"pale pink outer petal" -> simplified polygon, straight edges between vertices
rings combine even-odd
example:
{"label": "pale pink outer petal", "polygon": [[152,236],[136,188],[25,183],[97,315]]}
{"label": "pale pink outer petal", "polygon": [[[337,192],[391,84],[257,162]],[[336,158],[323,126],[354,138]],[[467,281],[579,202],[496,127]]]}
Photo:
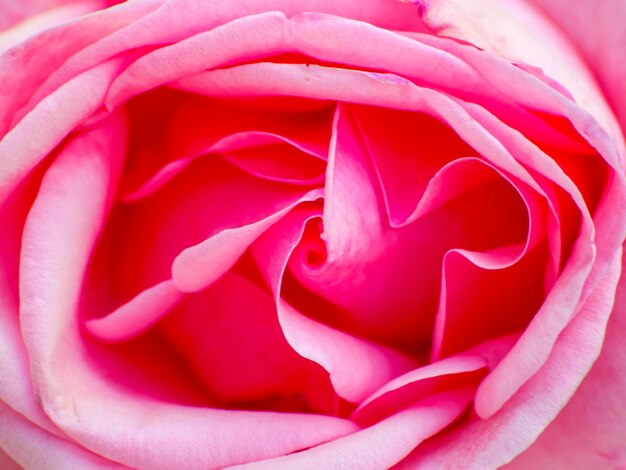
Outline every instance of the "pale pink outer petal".
{"label": "pale pink outer petal", "polygon": [[376,470],[393,466],[423,441],[447,426],[461,414],[471,399],[471,392],[461,391],[436,396],[401,411],[372,426],[350,435],[301,452],[261,462],[235,467],[240,469],[261,470],[265,469],[298,470],[312,470],[324,468],[333,469]]}
{"label": "pale pink outer petal", "polygon": [[626,129],[626,93],[624,93],[624,84],[626,80],[626,65],[623,59],[626,46],[626,29],[623,24],[626,19],[626,3],[621,0],[605,0],[601,1],[587,0],[576,0],[575,7],[567,0],[528,0],[543,11],[567,34],[569,39],[577,48],[589,65],[600,84],[621,123],[623,129]]}
{"label": "pale pink outer petal", "polygon": [[532,446],[507,466],[507,470],[521,470],[531,468],[542,468],[582,470],[587,469],[613,469],[626,462],[626,383],[626,347],[624,341],[626,330],[626,263],[626,256],[622,265],[622,275],[616,296],[614,309],[608,324],[606,338],[599,358],[568,404]]}
{"label": "pale pink outer petal", "polygon": [[5,470],[12,470],[13,467],[6,465],[2,457],[3,449],[14,462],[17,468],[44,470],[56,470],[83,469],[87,470],[98,469],[121,470],[128,467],[107,460],[87,450],[76,444],[51,434],[37,426],[9,408],[4,403],[0,402],[0,469]]}
{"label": "pale pink outer petal", "polygon": [[621,272],[621,249],[603,279],[598,283],[581,310],[559,337],[547,362],[500,410],[488,419],[484,420],[478,418],[446,436],[442,436],[419,448],[403,462],[400,468],[413,469],[476,469],[497,468],[508,463],[521,452],[531,445],[573,395],[574,391],[597,357],[603,341],[607,322],[615,297],[615,287]]}
{"label": "pale pink outer petal", "polygon": [[15,188],[62,140],[69,133],[97,110],[102,103],[107,87],[122,65],[121,60],[114,60],[96,67],[66,83],[40,103],[15,127],[0,139],[0,205]]}
{"label": "pale pink outer petal", "polygon": [[[74,0],[22,0],[18,1],[12,0],[0,0],[0,30],[6,29],[17,23],[26,21],[39,15],[44,15],[49,11],[66,6],[72,7],[82,2]],[[106,2],[100,0],[90,2],[93,4],[93,10],[106,7]]]}
{"label": "pale pink outer petal", "polygon": [[0,399],[11,407],[36,424],[51,431],[55,428],[43,411],[38,403],[34,392],[30,374],[30,365],[28,361],[28,354],[22,340],[17,314],[17,307],[13,308],[9,307],[2,301],[10,297],[7,293],[0,291],[0,306],[1,310],[0,319]]}
{"label": "pale pink outer petal", "polygon": [[[14,129],[0,139],[0,205],[4,205],[7,198],[11,196],[14,189],[22,180],[80,120],[95,110],[98,105],[98,86],[102,94],[107,78],[116,67],[112,63],[108,63],[66,84],[30,114],[23,126]],[[17,320],[17,305],[13,305],[9,291],[5,285],[8,281],[2,272],[2,285],[0,289],[2,312],[0,317],[2,339],[0,343],[0,395],[2,399],[34,422],[52,432],[59,433],[41,411],[32,390],[27,355],[21,340]],[[0,77],[0,114],[10,107],[6,97],[13,97],[10,91],[15,81],[21,81],[20,74],[26,68],[22,62],[29,54],[20,55],[11,50],[0,59],[0,69],[11,70],[10,86],[6,86],[7,77]],[[39,131],[34,134],[30,125]],[[81,100],[80,104],[76,105],[75,99]]]}
{"label": "pale pink outer petal", "polygon": [[[582,60],[576,50],[557,28],[525,0],[508,0],[504,2],[496,0],[477,0],[470,2],[455,0],[417,0],[425,6],[423,16],[424,22],[439,35],[459,38],[515,62],[520,61],[542,69],[548,76],[566,87],[572,94],[577,103],[595,117],[610,134],[624,156],[624,140],[613,114],[588,67]],[[593,23],[586,17],[585,25],[593,24],[602,29],[611,28],[607,24],[597,21]],[[556,10],[559,14],[564,10],[578,10],[578,6],[570,3]],[[580,31],[580,38],[587,37],[591,33],[586,29]]]}
{"label": "pale pink outer petal", "polygon": [[115,385],[114,381],[92,363],[78,334],[77,310],[81,287],[91,250],[101,228],[119,169],[123,128],[111,119],[72,140],[47,172],[26,224],[21,255],[20,308],[23,336],[30,355],[34,385],[45,411],[55,423],[80,444],[102,456],[136,468],[166,469],[175,468],[211,468],[268,458],[313,446],[355,431],[357,427],[349,421],[327,416],[284,413],[232,411],[177,405],[134,394]]}
{"label": "pale pink outer petal", "polygon": [[[11,47],[44,30],[58,25],[65,22],[87,14],[97,10],[103,6],[102,2],[98,0],[86,0],[59,5],[49,4],[45,9],[27,17],[22,18],[16,23],[3,30],[3,23],[9,19],[5,10],[7,1],[0,2],[0,54]],[[21,1],[8,0],[13,5],[22,5]]]}
{"label": "pale pink outer petal", "polygon": [[[76,77],[77,73],[57,83],[54,88],[48,88],[44,94],[38,94],[36,101],[31,98],[45,80],[70,57],[89,45],[101,40],[112,32],[136,20],[158,6],[154,2],[137,0],[81,17],[45,31],[19,44],[0,56],[0,135],[2,135],[53,91]],[[106,61],[98,61],[92,65],[96,66]],[[42,54],[43,49],[46,53]]]}
{"label": "pale pink outer petal", "polygon": [[[132,10],[143,8],[144,13],[153,6],[159,6],[156,10],[140,19],[79,52],[48,77],[45,84],[32,96],[31,103],[35,103],[62,84],[78,74],[125,51],[143,47],[175,43],[198,33],[211,30],[226,23],[250,15],[264,14],[270,11],[281,11],[288,17],[309,11],[335,14],[368,22],[387,28],[414,31],[425,30],[419,15],[413,15],[414,6],[386,0],[371,0],[366,4],[354,0],[339,2],[332,0],[297,1],[289,0],[255,0],[243,2],[232,2],[225,0],[207,2],[199,0],[141,1],[126,2]],[[228,47],[236,49],[236,43],[231,41]],[[262,42],[263,38],[261,34],[257,39]],[[212,54],[218,52],[213,48]]]}

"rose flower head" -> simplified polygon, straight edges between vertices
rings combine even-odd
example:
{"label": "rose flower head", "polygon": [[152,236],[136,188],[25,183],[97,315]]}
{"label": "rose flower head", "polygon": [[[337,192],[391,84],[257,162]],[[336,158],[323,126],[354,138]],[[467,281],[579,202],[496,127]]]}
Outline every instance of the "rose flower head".
{"label": "rose flower head", "polygon": [[624,4],[541,0],[245,0],[160,0],[0,3],[0,420],[0,468],[52,469],[75,468],[201,469],[235,467],[257,469],[405,469],[614,468],[626,461],[626,363],[619,335],[624,335],[626,306],[619,283],[626,226],[626,182],[623,125],[626,120],[626,98],[619,91],[626,68],[618,53],[626,44]]}

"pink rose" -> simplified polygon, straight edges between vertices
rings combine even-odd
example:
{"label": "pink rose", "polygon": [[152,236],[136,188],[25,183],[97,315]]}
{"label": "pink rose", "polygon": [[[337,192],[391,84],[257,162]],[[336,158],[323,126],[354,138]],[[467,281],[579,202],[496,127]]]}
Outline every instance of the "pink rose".
{"label": "pink rose", "polygon": [[626,327],[626,282],[618,288],[626,223],[624,59],[626,7],[619,0],[568,2],[564,0],[412,0],[212,0],[133,0],[104,10],[111,2],[25,2],[23,10],[6,0],[0,5],[0,187],[0,468],[89,468],[200,469],[246,465],[251,468],[500,468],[614,468],[626,461],[625,360],[620,335]]}

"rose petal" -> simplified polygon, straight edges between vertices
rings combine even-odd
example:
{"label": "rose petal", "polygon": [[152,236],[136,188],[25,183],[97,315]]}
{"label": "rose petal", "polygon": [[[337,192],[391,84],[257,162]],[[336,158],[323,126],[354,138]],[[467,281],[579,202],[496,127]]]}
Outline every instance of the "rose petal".
{"label": "rose petal", "polygon": [[[285,0],[257,0],[241,5],[235,5],[224,1],[207,3],[199,0],[183,1],[131,2],[130,7],[145,5],[140,20],[128,13],[134,21],[126,27],[118,30],[90,46],[84,47],[54,73],[51,73],[46,82],[30,101],[36,103],[52,91],[79,74],[123,52],[148,46],[176,43],[201,32],[208,31],[231,21],[250,15],[262,14],[271,11],[282,11],[286,17],[290,17],[304,11],[324,12],[341,16],[352,17],[384,27],[409,31],[418,31],[424,29],[419,15],[411,15],[415,7],[398,2],[389,3],[385,0],[370,1],[365,9],[360,2],[348,1],[338,3],[332,0],[317,0],[314,6],[308,2]],[[229,41],[230,47],[236,47],[236,43]],[[215,54],[217,50],[211,50],[210,55]]]}
{"label": "rose petal", "polygon": [[[39,104],[15,127],[4,136],[0,142],[0,204],[26,175],[47,156],[62,139],[96,111],[102,104],[103,95],[111,80],[119,71],[124,61],[114,60],[77,77],[64,85]],[[31,131],[37,129],[36,134]]]}
{"label": "rose petal", "polygon": [[596,359],[602,345],[606,325],[615,297],[615,286],[620,274],[621,254],[614,260],[610,269],[569,325],[559,337],[546,363],[501,409],[487,420],[475,418],[450,434],[433,439],[431,443],[421,446],[398,468],[421,468],[428,469],[451,468],[497,468],[507,463],[529,446],[554,418],[570,398]]}
{"label": "rose petal", "polygon": [[[291,214],[261,237],[253,247],[253,251],[261,269],[275,297],[280,324],[288,342],[298,353],[320,364],[329,372],[332,383],[338,394],[348,400],[356,402],[360,401],[391,378],[415,367],[415,362],[410,358],[394,350],[333,328],[307,317],[296,310],[281,298],[281,286],[288,259],[302,235],[303,227],[307,220],[320,215],[303,208]],[[361,364],[355,368],[353,364]]]}
{"label": "rose petal", "polygon": [[542,275],[546,270],[546,245],[537,247],[520,257],[523,250],[521,245],[498,249],[487,253],[477,253],[464,250],[449,250],[444,257],[441,294],[435,326],[431,356],[434,359],[461,352],[482,341],[524,329],[544,300],[546,278]]}
{"label": "rose petal", "polygon": [[41,178],[41,172],[36,172],[22,182],[9,198],[0,205],[0,218],[3,222],[3,228],[0,232],[0,400],[35,423],[51,432],[58,432],[42,410],[38,402],[33,389],[28,353],[23,342],[19,322],[19,257],[23,227],[26,218],[37,193]]}
{"label": "rose petal", "polygon": [[224,152],[223,158],[250,173],[258,177],[274,181],[300,185],[310,185],[323,183],[323,175],[325,171],[325,165],[321,158],[311,158],[294,147],[288,144],[282,143],[281,139],[273,143],[274,138],[270,136],[257,135],[257,144],[262,144],[254,148],[247,147]]}
{"label": "rose petal", "polygon": [[34,391],[31,379],[30,365],[27,352],[21,337],[16,307],[15,311],[4,311],[0,319],[0,397],[2,401],[33,423],[51,432],[58,432],[41,408]]}
{"label": "rose petal", "polygon": [[[333,329],[308,318],[285,303],[280,303],[279,310],[281,324],[290,343],[300,354],[322,365],[329,373],[336,392],[347,400],[357,403],[382,384],[416,365],[415,360],[391,348],[370,342],[341,331]],[[353,365],[360,364],[359,368]]]}
{"label": "rose petal", "polygon": [[[621,57],[620,52],[626,42],[626,33],[621,26],[621,20],[626,14],[626,6],[618,0],[605,1],[600,4],[596,2],[584,1],[578,2],[576,8],[571,8],[562,0],[551,1],[537,0],[530,1],[547,13],[550,17],[567,35],[569,40],[576,46],[587,62],[606,94],[610,104],[614,109],[622,124],[622,129],[626,128],[626,98],[622,91],[622,86],[626,72]],[[622,154],[622,161],[626,160],[626,155]],[[620,136],[615,136],[618,143]]]}
{"label": "rose petal", "polygon": [[[371,25],[320,13],[302,13],[290,18],[286,12],[270,11],[239,18],[170,46],[161,48],[141,58],[116,80],[111,89],[107,104],[111,108],[140,92],[198,72],[288,52],[299,52],[333,62],[344,62],[344,54],[334,46],[337,42],[345,42],[346,38],[336,38],[337,33],[344,31],[353,37],[362,35],[361,29],[377,34],[377,40],[384,43],[405,42],[411,47],[415,56],[425,56],[424,61],[438,60],[443,61],[447,58],[434,49],[421,46],[387,31],[374,29]],[[441,67],[433,68],[422,66],[424,80],[441,81],[444,73]],[[235,34],[239,40],[234,43],[228,39]],[[333,38],[333,48],[328,41],[329,37]],[[393,56],[399,57],[403,50]],[[361,50],[359,58],[364,56]],[[228,47],[221,46],[228,43]]]}
{"label": "rose petal", "polygon": [[[580,192],[563,170],[554,165],[554,160],[512,130],[487,115],[484,110],[478,113],[474,109],[472,114],[526,165],[549,177],[568,192],[582,214],[581,227],[564,270],[542,307],[519,342],[497,370],[485,380],[477,394],[477,410],[483,418],[496,410],[507,396],[515,392],[521,383],[532,375],[549,354],[551,345],[577,308],[578,294],[584,300],[614,257],[614,250],[621,244],[626,230],[624,218],[616,214],[617,208],[626,204],[626,195],[624,177],[622,173],[614,173],[603,198],[593,214],[595,229],[592,225],[588,208]],[[564,230],[576,230],[569,225],[565,210],[561,209],[560,221]],[[590,244],[594,238],[596,250],[595,257]],[[565,202],[556,201],[560,207]]]}
{"label": "rose petal", "polygon": [[[270,12],[241,18],[148,54],[138,60],[115,81],[107,100],[108,106],[113,107],[140,92],[202,71],[262,58],[281,53],[296,52],[327,62],[345,63],[366,68],[372,64],[372,53],[382,70],[392,70],[419,78],[420,83],[428,83],[446,87],[451,74],[473,86],[480,80],[476,73],[452,55],[386,30],[376,28],[369,24],[335,16],[316,13],[301,13],[292,18],[280,12]],[[362,37],[367,49],[355,47],[349,41],[349,37]],[[402,58],[408,55],[415,57],[409,68]],[[241,40],[234,44],[227,39],[235,34]],[[438,67],[428,67],[426,63],[436,63]],[[338,43],[345,44],[345,48],[334,47]],[[220,47],[225,41],[229,44],[228,48]],[[219,55],[214,52],[216,48],[220,49]],[[310,62],[304,57],[303,62]]]}
{"label": "rose petal", "polygon": [[[476,126],[442,95],[420,88],[409,83],[393,81],[383,81],[382,76],[373,77],[362,72],[313,66],[307,67],[297,65],[264,63],[247,65],[212,72],[183,80],[186,86],[193,87],[194,91],[228,93],[228,89],[238,93],[264,94],[283,93],[327,99],[337,99],[362,102],[421,111],[440,112],[448,119],[453,120],[455,128],[463,133],[463,137],[476,141],[480,136],[477,146],[500,164],[504,163],[532,187],[538,187],[532,178],[483,130]],[[413,328],[398,329],[394,333],[406,334],[417,329]],[[399,287],[398,290],[406,296],[411,291]],[[372,222],[368,222],[370,227],[370,237],[375,238],[375,232],[371,231]],[[375,310],[375,304],[367,300],[366,304]],[[371,180],[365,182],[365,187],[373,185]],[[358,300],[358,296],[350,295],[349,299]],[[376,249],[382,249],[379,242]],[[425,331],[429,327],[419,330]]]}
{"label": "rose petal", "polygon": [[[468,65],[484,76],[488,83],[504,96],[504,102],[514,96],[516,102],[545,124],[553,128],[549,134],[538,125],[537,121],[532,122],[522,113],[517,113],[522,122],[502,112],[495,103],[486,98],[490,96],[490,92],[480,91],[485,99],[480,98],[480,104],[506,123],[519,131],[542,148],[549,148],[559,156],[561,152],[587,153],[594,157],[595,152],[614,169],[620,168],[620,140],[609,134],[587,110],[567,98],[543,81],[498,56],[455,41],[430,36],[423,39],[428,43],[435,45],[463,60]],[[463,96],[464,90],[460,87],[457,96]]]}
{"label": "rose petal", "polygon": [[[211,100],[165,88],[159,88],[137,97],[124,106],[129,115],[130,137],[129,150],[131,161],[124,176],[123,192],[135,191],[152,178],[170,176],[178,169],[185,166],[195,158],[211,152],[220,153],[251,147],[257,147],[270,141],[283,142],[307,154],[302,156],[306,160],[309,155],[326,160],[332,119],[330,109],[317,109],[303,112],[292,100],[284,104],[286,109],[260,109],[259,103],[250,103],[239,100]],[[292,166],[300,166],[303,162],[294,161]]]}
{"label": "rose petal", "polygon": [[[77,77],[79,73],[67,77],[42,93],[35,93],[44,81],[70,57],[90,44],[95,43],[112,32],[130,23],[156,8],[157,2],[125,2],[119,6],[82,17],[46,31],[19,45],[0,57],[0,71],[10,71],[10,77],[2,77],[2,87],[0,87],[0,135],[4,135],[9,128],[14,126],[48,95],[66,83]],[[11,2],[12,5],[22,5],[23,2]],[[54,52],[51,52],[50,44],[54,44]],[[46,49],[46,54],[36,53]],[[94,64],[95,66],[106,61],[101,61]],[[84,68],[81,72],[88,71]]]}
{"label": "rose petal", "polygon": [[21,470],[22,466],[21,468],[10,456],[8,456],[4,450],[0,449],[0,465],[1,467],[6,469],[7,470]]}
{"label": "rose petal", "polygon": [[486,362],[481,356],[459,356],[432,363],[406,373],[390,381],[362,402],[350,418],[362,425],[370,425],[380,420],[404,409],[412,403],[446,390],[465,389],[471,390],[486,373]]}
{"label": "rose petal", "polygon": [[[364,109],[343,105],[343,114],[338,114],[336,140],[331,146],[325,208],[323,238],[326,243],[327,258],[323,264],[310,269],[305,262],[291,264],[296,278],[308,289],[341,309],[337,312],[320,317],[334,326],[361,333],[365,337],[408,348],[412,351],[430,335],[437,306],[438,284],[441,262],[447,250],[456,247],[479,250],[490,250],[518,242],[522,245],[506,260],[509,266],[525,253],[524,241],[528,239],[528,213],[520,196],[507,180],[489,166],[477,160],[466,159],[455,162],[465,179],[484,183],[458,198],[448,197],[445,191],[440,191],[431,211],[424,210],[423,218],[398,228],[390,228],[382,209],[376,178],[364,142],[370,142],[369,149],[385,147],[372,143],[386,137],[369,134],[368,138],[360,135],[358,118]],[[489,333],[502,334],[522,328],[534,310],[530,309],[516,319],[520,322],[513,327],[504,320],[492,321],[493,329]],[[498,317],[499,306],[496,301],[488,308],[487,301],[472,311],[474,315]],[[539,302],[543,297],[543,280],[533,274],[533,282],[539,282]],[[481,337],[465,336],[467,342],[479,342],[485,339],[485,331]],[[507,294],[503,293],[487,298],[504,299]],[[381,152],[377,157],[383,161],[387,156]],[[513,289],[509,283],[501,282],[502,286]],[[458,331],[468,332],[465,324]],[[489,176],[480,179],[485,171]]]}
{"label": "rose petal", "polygon": [[[320,185],[323,181],[323,172],[324,167],[322,154],[314,150],[303,149],[299,143],[287,140],[284,136],[256,131],[250,131],[227,135],[203,150],[207,153],[216,155],[209,155],[215,158],[218,154],[224,159],[255,176],[272,181],[308,186]],[[147,197],[161,188],[186,168],[197,158],[202,157],[198,154],[173,160],[166,164],[139,187],[130,191],[126,191],[122,198],[123,202],[132,202]],[[307,153],[311,153],[316,152],[311,159]]]}
{"label": "rose petal", "polygon": [[[409,111],[427,113],[443,119],[459,136],[483,156],[540,192],[540,188],[528,173],[483,127],[478,124],[460,104],[460,100],[452,100],[443,94],[416,85],[393,74],[374,74],[353,70],[310,65],[271,63],[254,63],[192,75],[178,81],[176,85],[185,90],[209,96],[237,96],[243,94],[254,96],[290,95],[327,100],[337,100]],[[606,134],[595,136],[606,146]]]}
{"label": "rose petal", "polygon": [[236,272],[230,271],[214,284],[200,293],[188,296],[159,326],[160,332],[182,357],[218,404],[244,409],[263,408],[278,411],[309,411],[333,414],[337,411],[333,407],[336,397],[328,380],[328,376],[321,367],[296,353],[285,340],[278,321],[272,296]]}
{"label": "rose petal", "polygon": [[[24,8],[25,6],[34,7],[34,5],[23,5],[27,2],[12,2],[8,4],[4,0],[0,6],[0,12],[2,12],[2,20],[0,20],[0,53],[4,52],[10,48],[26,40],[37,33],[95,11],[105,6],[100,0],[75,1],[64,5],[60,2],[56,4],[40,5],[40,8]],[[13,4],[19,9],[24,7],[23,11],[10,11]]]}
{"label": "rose petal", "polygon": [[214,282],[232,267],[254,241],[263,234],[266,230],[277,222],[296,206],[306,201],[313,201],[321,196],[321,190],[313,190],[305,195],[300,199],[281,210],[261,220],[245,226],[224,230],[197,245],[183,250],[175,259],[172,266],[172,277],[175,287],[184,292],[196,292],[208,286]]}
{"label": "rose petal", "polygon": [[[576,117],[576,126],[585,136],[598,127],[596,123],[590,123],[590,117],[549,85],[510,63],[496,57],[480,54],[475,48],[461,45],[454,41],[445,41],[429,36],[406,33],[415,40],[359,22],[327,15],[308,15],[304,14],[292,19],[280,29],[288,29],[291,33],[287,39],[282,39],[286,52],[293,51],[303,53],[319,60],[344,63],[353,67],[368,68],[374,62],[383,70],[389,71],[472,101],[478,100],[485,106],[502,116],[515,127],[539,136],[546,141],[577,147],[581,145],[563,137],[529,109],[560,115],[565,108],[568,114]],[[361,38],[369,47],[365,49],[348,40],[344,35]],[[384,74],[371,74],[392,83],[401,83],[402,79]],[[345,45],[339,49],[334,46],[339,42]],[[407,56],[416,58],[411,61],[403,60]],[[434,62],[438,67],[425,66]],[[520,93],[520,89],[533,92]],[[269,84],[273,84],[273,80],[266,80]],[[388,54],[391,49],[395,54]]]}
{"label": "rose petal", "polygon": [[362,402],[352,415],[352,419],[361,424],[370,424],[405,407],[410,403],[423,399],[427,396],[440,393],[444,390],[464,389],[471,392],[486,373],[486,368],[493,369],[497,364],[508,352],[517,339],[518,335],[511,335],[495,338],[480,344],[466,351],[461,355],[448,358],[422,366],[392,380],[383,386]]}
{"label": "rose petal", "polygon": [[[76,319],[72,317],[78,299],[72,298],[71,292],[59,293],[55,300],[59,311],[64,315],[50,331],[43,329],[35,313],[46,304],[40,304],[41,293],[37,292],[37,280],[51,281],[56,276],[49,276],[47,270],[57,269],[64,274],[58,277],[59,284],[80,285],[82,279],[79,275],[85,267],[78,264],[77,254],[81,246],[87,254],[91,248],[89,242],[97,236],[110,192],[114,189],[114,180],[120,171],[125,140],[123,126],[119,119],[106,121],[102,126],[73,140],[65,146],[44,177],[39,194],[29,214],[25,225],[20,256],[20,317],[25,344],[31,356],[56,345],[44,342],[58,340],[59,329],[68,324],[74,324]],[[65,234],[67,239],[73,239],[77,246],[63,244],[63,239],[59,240],[49,236],[54,232],[51,227]],[[72,194],[71,189],[84,191],[83,196],[72,200],[73,206],[67,201]],[[33,379],[36,384],[38,374],[46,375],[45,368],[41,363],[38,370],[33,370]],[[57,265],[48,263],[48,259],[57,260]],[[65,263],[59,266],[57,256]],[[87,211],[94,206],[94,215]],[[57,187],[64,188],[55,192]]]}
{"label": "rose petal", "polygon": [[85,447],[105,457],[135,468],[217,467],[280,455],[324,442],[353,431],[356,427],[347,421],[326,416],[271,413],[237,412],[174,404],[130,392],[110,379],[108,370],[101,371],[84,348],[84,340],[78,336],[77,308],[88,260],[105,215],[114,187],[115,166],[123,152],[118,147],[121,135],[115,121],[97,125],[90,133],[77,137],[55,161],[42,182],[40,192],[26,223],[21,258],[21,317],[23,334],[33,366],[33,381],[46,412],[57,425]]}
{"label": "rose petal", "polygon": [[[475,155],[476,151],[468,145],[445,123],[425,113],[401,112],[377,108],[364,108],[358,110],[358,122],[380,178],[388,214],[392,226],[400,226],[415,218],[412,214],[434,175],[451,161]],[[468,177],[463,183],[474,179]]]}
{"label": "rose petal", "polygon": [[[312,188],[265,181],[252,176],[221,158],[207,158],[196,160],[155,193],[131,203],[118,204],[114,206],[96,246],[85,283],[90,292],[91,305],[83,309],[87,319],[102,317],[116,310],[143,291],[172,278],[172,264],[183,250],[197,245],[225,230],[235,230],[263,220],[295,203]],[[229,201],[225,205],[219,201]]]}
{"label": "rose petal", "polygon": [[177,289],[171,280],[166,280],[140,293],[130,301],[106,316],[98,319],[87,321],[86,326],[91,333],[100,339],[108,341],[118,341],[128,339],[141,333],[157,322],[179,303],[185,295]]}
{"label": "rose petal", "polygon": [[626,445],[622,437],[626,434],[626,409],[623,398],[626,394],[626,377],[623,372],[626,367],[623,340],[623,333],[626,328],[626,281],[624,260],[622,266],[622,274],[601,354],[570,401],[532,446],[514,460],[506,469],[545,468],[555,468],[560,465],[573,469],[600,468],[617,468],[626,461]]}
{"label": "rose petal", "polygon": [[[542,194],[542,190],[528,173],[486,129],[445,101],[441,96],[408,83],[395,80],[383,80],[382,76],[373,77],[360,72],[312,66],[308,67],[280,64],[252,64],[198,75],[184,80],[184,86],[200,92],[220,93],[241,92],[262,94],[285,93],[303,96],[347,100],[422,111],[427,104],[436,108],[466,141],[471,142],[481,153],[499,166],[504,168]],[[483,403],[489,403],[489,411],[481,405],[479,409],[483,415],[492,412],[531,375],[547,356],[550,346],[567,321],[563,313],[572,312],[575,304],[564,308],[561,297],[566,291],[558,288],[545,311],[553,308],[561,314],[556,328],[545,329],[537,324],[536,328],[541,331],[548,331],[551,339],[538,341],[541,347],[533,347],[536,353],[529,356],[521,345],[507,362],[514,362],[514,357],[521,358],[526,365],[523,369],[519,364],[514,367],[516,379],[504,381],[511,385],[507,391],[499,387],[500,399],[490,398]],[[590,290],[605,269],[624,233],[624,217],[615,217],[615,208],[620,206],[619,199],[623,197],[624,176],[620,173],[612,179],[609,191],[610,198],[604,200],[597,210],[598,227],[616,227],[610,230],[598,231],[598,267],[592,271],[585,292]],[[560,280],[563,285],[574,282],[577,289],[581,289],[585,280],[584,271],[591,269],[592,253],[588,251],[589,243],[582,240],[591,236],[591,228],[586,217],[577,246],[581,249],[568,265],[569,275]],[[573,107],[548,93],[534,96],[535,101],[539,95],[540,102],[532,105],[560,107],[567,112],[584,131],[585,136],[599,148],[607,147],[606,135],[596,128],[586,128],[588,119],[581,109]],[[571,183],[559,176],[558,170],[548,169],[548,175],[558,178],[585,213],[587,209],[578,191]],[[498,67],[508,74],[524,74],[521,70],[509,70],[504,62],[495,60],[485,62],[490,68]],[[454,50],[467,60],[471,59],[474,66],[484,67],[485,63],[472,56],[472,49]],[[529,81],[525,86],[541,91],[539,86]],[[496,376],[504,372],[499,372],[486,382],[496,383]],[[612,166],[611,155],[609,151],[605,156]],[[511,146],[513,141],[509,135],[506,146]],[[575,302],[576,298],[572,295],[567,302]],[[527,80],[526,76],[518,76],[517,80]],[[260,71],[265,79],[258,80]],[[555,315],[540,315],[549,319]],[[518,372],[526,369],[524,375]],[[475,110],[472,117],[478,116]],[[312,82],[314,76],[318,81]]]}
{"label": "rose petal", "polygon": [[[348,105],[340,104],[337,111],[328,167],[323,226],[321,237],[325,259],[320,265],[312,266],[307,261],[310,252],[304,245],[295,252],[290,267],[296,278],[309,290],[336,307],[333,313],[320,311],[317,318],[336,327],[375,340],[414,350],[421,339],[429,335],[431,319],[427,308],[417,317],[414,312],[421,312],[419,302],[427,303],[429,295],[424,294],[422,299],[414,286],[421,285],[424,292],[430,287],[416,271],[415,266],[420,255],[415,246],[416,233],[399,234],[389,228],[376,175],[354,109]],[[302,301],[296,306],[308,314],[313,314],[307,302]],[[416,254],[407,256],[407,252]]]}
{"label": "rose petal", "polygon": [[439,35],[461,39],[513,61],[521,61],[543,69],[547,75],[561,83],[574,95],[576,102],[589,112],[617,139],[621,139],[615,119],[591,73],[576,51],[557,28],[536,11],[526,0],[512,0],[504,3],[492,0],[481,0],[469,3],[460,2],[456,0],[425,0],[421,2],[424,22]]}
{"label": "rose petal", "polygon": [[[40,428],[0,402],[0,466],[4,470],[27,468],[47,469],[64,468],[114,469],[121,470],[126,467],[105,459],[74,443],[51,434]],[[3,461],[3,451],[9,454],[12,464]]]}
{"label": "rose petal", "polygon": [[403,458],[412,449],[447,426],[457,418],[467,405],[471,395],[465,391],[449,394],[442,394],[424,402],[419,403],[361,431],[305,451],[282,457],[236,468],[263,469],[271,469],[275,468],[288,469],[346,468],[362,470],[372,470],[391,467]]}

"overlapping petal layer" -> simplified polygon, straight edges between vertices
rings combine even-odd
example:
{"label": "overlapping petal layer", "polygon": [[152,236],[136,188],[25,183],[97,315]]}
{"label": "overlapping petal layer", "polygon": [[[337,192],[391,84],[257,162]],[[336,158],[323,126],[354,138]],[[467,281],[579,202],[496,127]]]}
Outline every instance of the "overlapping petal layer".
{"label": "overlapping petal layer", "polygon": [[[403,464],[436,468],[470,462],[478,468],[504,464],[531,443],[572,394],[599,351],[619,271],[620,246],[624,239],[626,198],[621,131],[584,66],[549,25],[517,1],[518,12],[554,46],[540,53],[524,48],[516,21],[498,26],[496,34],[510,34],[507,48],[464,21],[463,9],[480,8],[472,17],[488,23],[487,9],[449,1],[400,2],[252,1],[242,3],[169,0],[131,2],[55,28],[0,57],[0,66],[18,70],[9,83],[0,82],[0,217],[11,228],[0,233],[0,374],[1,412],[28,444],[39,441],[78,465],[165,468],[211,468],[261,461],[255,466],[295,468],[344,465],[358,453],[361,468],[389,467],[412,453]],[[23,452],[3,428],[0,437],[10,460],[37,466],[37,457]],[[48,57],[34,54],[45,40],[60,44]],[[478,45],[432,35],[428,28]]]}

